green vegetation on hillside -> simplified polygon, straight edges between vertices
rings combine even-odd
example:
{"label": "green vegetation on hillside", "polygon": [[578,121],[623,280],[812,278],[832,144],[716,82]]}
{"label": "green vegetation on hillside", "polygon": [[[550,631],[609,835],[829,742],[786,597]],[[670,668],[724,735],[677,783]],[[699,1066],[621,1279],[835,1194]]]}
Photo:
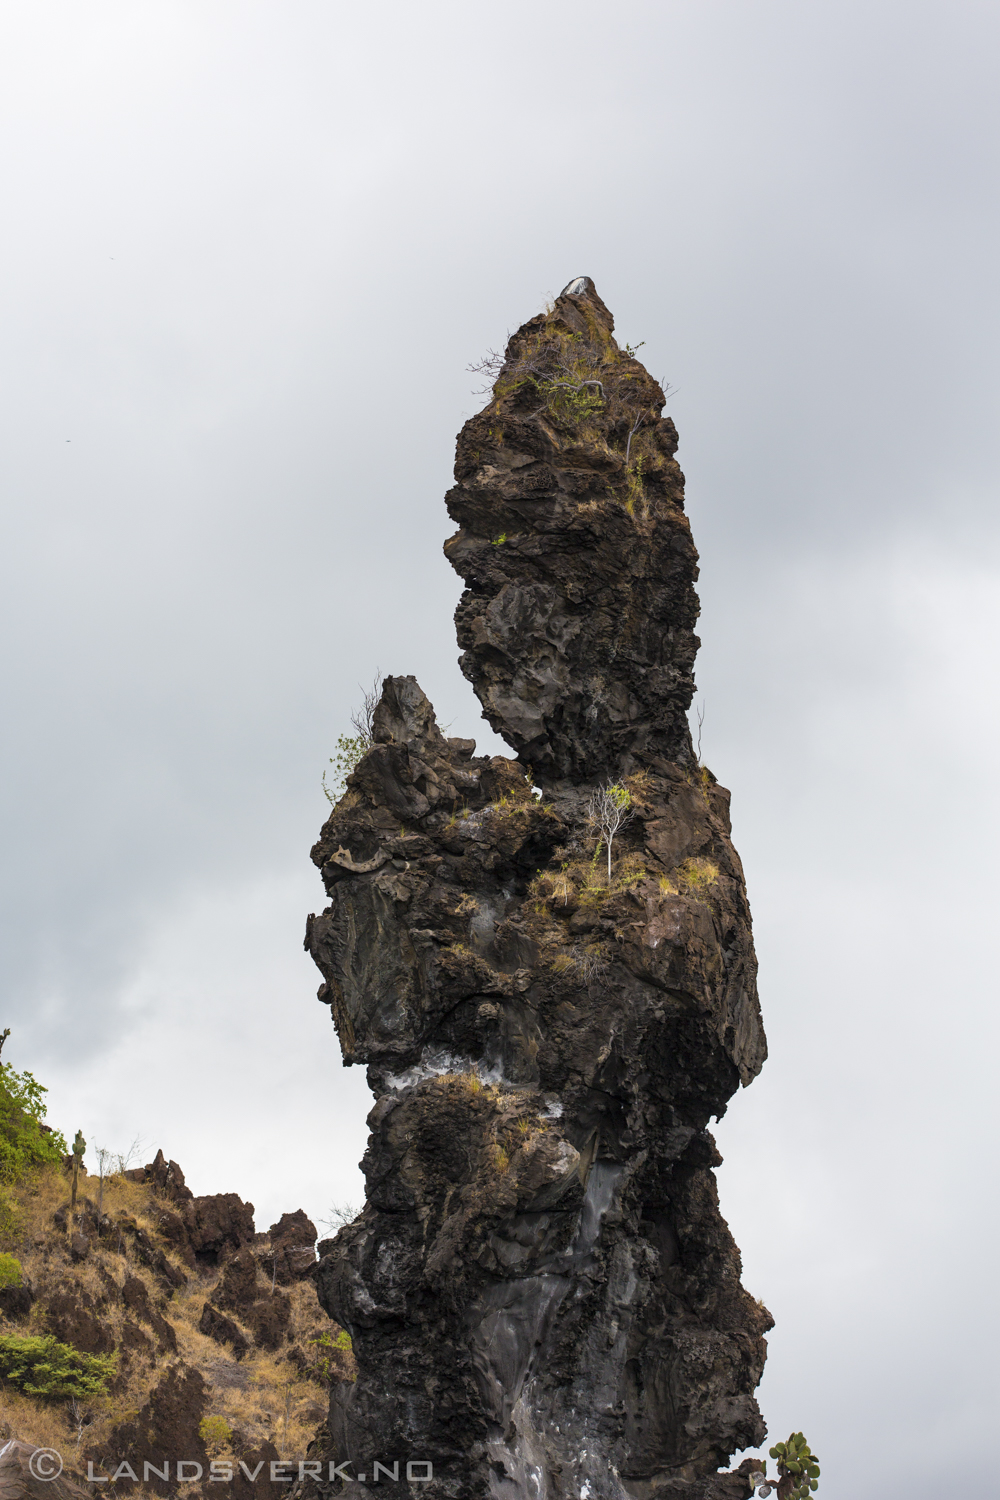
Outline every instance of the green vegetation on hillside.
{"label": "green vegetation on hillside", "polygon": [[51,1335],[41,1337],[8,1335],[0,1338],[0,1376],[26,1394],[49,1399],[64,1399],[104,1395],[107,1381],[116,1373],[115,1357],[84,1354],[61,1342]]}
{"label": "green vegetation on hillside", "polygon": [[67,1153],[67,1145],[62,1133],[43,1124],[46,1111],[45,1096],[47,1091],[28,1070],[18,1074],[10,1064],[0,1063],[0,1183],[14,1183],[32,1168],[49,1163],[59,1163]]}

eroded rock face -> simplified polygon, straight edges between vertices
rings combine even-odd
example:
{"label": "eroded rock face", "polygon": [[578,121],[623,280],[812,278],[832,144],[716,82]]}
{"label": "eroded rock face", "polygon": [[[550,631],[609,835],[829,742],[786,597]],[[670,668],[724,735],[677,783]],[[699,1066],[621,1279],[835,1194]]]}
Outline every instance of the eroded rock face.
{"label": "eroded rock face", "polygon": [[444,545],[446,554],[467,585],[456,615],[462,670],[474,686],[489,722],[533,769],[536,781],[619,772],[655,757],[688,762],[691,742],[686,717],[694,686],[697,556],[683,509],[683,476],[674,458],[678,437],[672,420],[660,417],[665,394],[635,358],[612,338],[613,320],[588,279],[582,296],[560,296],[553,312],[530,320],[511,338],[491,403],[465,425],[457,441],[455,486],[447,496],[448,511],[462,529]]}
{"label": "eroded rock face", "polygon": [[[740,1255],[718,1210],[710,1122],[765,1058],[743,872],[730,840],[728,795],[693,758],[685,715],[692,691],[696,566],[662,393],[634,358],[616,351],[608,313],[586,278],[512,338],[492,403],[462,430],[450,509],[463,528],[445,549],[469,585],[456,613],[463,661],[490,720],[521,756],[476,758],[474,743],[445,737],[414,678],[388,677],[374,721],[374,740],[313,848],[331,903],[306,929],[347,1062],[366,1064],[373,1092],[365,1213],[327,1244],[317,1274],[321,1302],[353,1336],[358,1382],[335,1388],[329,1430],[337,1457],[370,1476],[373,1462],[433,1462],[437,1493],[457,1497],[740,1497],[750,1494],[744,1473],[718,1474],[737,1449],[758,1445],[765,1433],[753,1393],[762,1372],[769,1315],[740,1285]],[[611,876],[591,818],[592,793],[610,778],[626,789],[630,817],[611,843]]]}

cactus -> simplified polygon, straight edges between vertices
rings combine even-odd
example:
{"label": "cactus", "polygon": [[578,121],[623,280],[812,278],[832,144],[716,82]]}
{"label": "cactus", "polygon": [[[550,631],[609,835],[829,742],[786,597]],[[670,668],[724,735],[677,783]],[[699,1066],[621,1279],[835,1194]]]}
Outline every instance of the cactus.
{"label": "cactus", "polygon": [[87,1143],[80,1130],[78,1130],[75,1137],[72,1150],[72,1177],[71,1200],[71,1211],[76,1207],[79,1171],[82,1165]]}
{"label": "cactus", "polygon": [[[798,1432],[790,1435],[787,1441],[778,1443],[769,1449],[769,1456],[777,1461],[778,1470],[777,1489],[777,1500],[805,1500],[818,1489],[820,1467],[802,1433]],[[762,1465],[761,1469],[752,1471],[750,1477],[754,1494],[763,1497],[769,1496],[775,1487],[766,1476],[766,1466]]]}

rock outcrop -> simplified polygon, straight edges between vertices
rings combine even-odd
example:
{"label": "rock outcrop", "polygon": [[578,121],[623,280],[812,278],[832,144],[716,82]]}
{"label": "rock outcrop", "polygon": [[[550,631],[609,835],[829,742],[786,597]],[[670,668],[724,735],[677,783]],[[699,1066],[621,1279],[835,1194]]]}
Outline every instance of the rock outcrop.
{"label": "rock outcrop", "polygon": [[0,1500],[83,1500],[89,1493],[85,1485],[76,1483],[61,1473],[61,1466],[49,1450],[9,1438],[0,1448]]}
{"label": "rock outcrop", "polygon": [[[511,338],[486,407],[460,433],[449,511],[461,528],[444,549],[467,584],[456,615],[463,670],[517,758],[476,757],[474,742],[445,737],[413,677],[386,678],[372,740],[313,849],[331,904],[308,922],[306,943],[319,968],[346,1062],[365,1064],[373,1092],[364,1213],[327,1244],[316,1276],[322,1305],[353,1335],[358,1381],[333,1387],[330,1452],[356,1476],[434,1472],[434,1492],[451,1497],[736,1498],[750,1494],[745,1473],[718,1470],[765,1434],[753,1393],[762,1372],[769,1315],[740,1285],[740,1256],[719,1210],[713,1168],[720,1160],[707,1126],[765,1059],[744,874],[730,839],[729,795],[693,755],[686,717],[693,689],[697,564],[662,390],[612,332],[612,319],[587,277]],[[618,831],[600,824],[600,796]]]}
{"label": "rock outcrop", "polygon": [[[88,1182],[97,1196],[60,1201],[69,1187],[56,1164],[6,1188],[17,1215],[5,1272],[20,1280],[0,1290],[4,1411],[0,1415],[0,1500],[52,1494],[70,1500],[85,1490],[119,1497],[134,1492],[207,1496],[218,1488],[207,1462],[222,1463],[227,1493],[238,1500],[287,1492],[298,1459],[325,1429],[330,1381],[353,1378],[350,1337],[321,1310],[315,1293],[315,1227],[301,1208],[281,1215],[268,1234],[255,1234],[252,1206],[233,1193],[193,1196],[178,1165],[160,1156],[146,1167]],[[283,1455],[293,1461],[287,1473],[270,1473]],[[42,1458],[32,1467],[33,1443],[43,1440]],[[61,1458],[66,1464],[60,1479],[52,1478]]]}

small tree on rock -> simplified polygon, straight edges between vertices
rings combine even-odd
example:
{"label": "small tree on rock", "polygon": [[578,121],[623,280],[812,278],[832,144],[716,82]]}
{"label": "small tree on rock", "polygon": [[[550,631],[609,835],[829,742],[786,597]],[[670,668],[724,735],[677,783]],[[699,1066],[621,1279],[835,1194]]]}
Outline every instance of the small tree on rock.
{"label": "small tree on rock", "polygon": [[337,755],[330,758],[330,765],[334,766],[335,778],[333,787],[329,786],[326,779],[327,773],[323,772],[322,783],[324,792],[331,805],[335,805],[344,791],[347,777],[373,745],[373,716],[380,700],[383,678],[381,672],[377,672],[371,689],[363,692],[362,707],[351,715],[351,722],[355,733],[351,735],[341,734],[337,739]]}
{"label": "small tree on rock", "polygon": [[615,836],[634,816],[631,793],[622,783],[609,782],[593,791],[588,810],[588,821],[597,834],[598,841],[597,852],[603,842],[607,851],[608,884],[611,883],[612,846]]}

